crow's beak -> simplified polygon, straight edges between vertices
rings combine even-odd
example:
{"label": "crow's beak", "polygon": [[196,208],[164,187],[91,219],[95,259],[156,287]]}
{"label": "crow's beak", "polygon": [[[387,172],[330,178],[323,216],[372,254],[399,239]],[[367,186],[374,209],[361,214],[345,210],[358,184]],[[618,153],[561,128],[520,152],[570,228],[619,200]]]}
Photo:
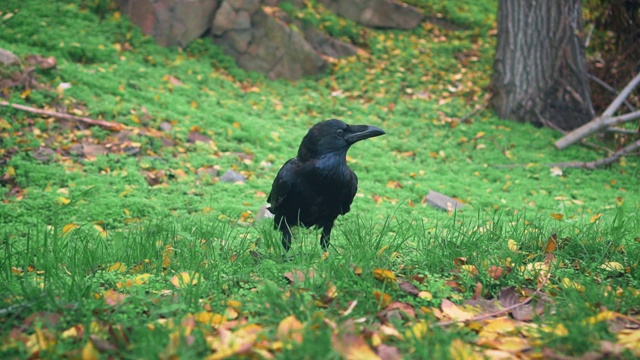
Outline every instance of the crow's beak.
{"label": "crow's beak", "polygon": [[386,133],[381,129],[375,126],[363,125],[353,125],[349,127],[351,133],[346,136],[345,135],[345,139],[351,143],[354,143],[358,141],[378,136],[384,135]]}

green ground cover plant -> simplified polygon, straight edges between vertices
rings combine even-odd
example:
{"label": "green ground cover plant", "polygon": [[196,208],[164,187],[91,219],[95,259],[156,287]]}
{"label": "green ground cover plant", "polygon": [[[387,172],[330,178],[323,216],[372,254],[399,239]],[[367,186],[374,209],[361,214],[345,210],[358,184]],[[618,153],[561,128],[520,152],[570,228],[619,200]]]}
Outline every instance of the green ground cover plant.
{"label": "green ground cover plant", "polygon": [[[492,68],[496,3],[409,1],[431,16],[453,22],[462,29],[447,30],[427,22],[412,31],[360,30],[356,25],[328,13],[314,2],[299,15],[337,36],[355,41],[362,50],[357,57],[336,61],[326,75],[294,82],[273,80],[243,70],[206,39],[197,40],[184,49],[160,48],[114,8],[81,0],[56,2],[11,0],[0,3],[0,47],[18,54],[55,58],[55,68],[25,64],[2,70],[2,78],[28,73],[35,81],[6,88],[2,94],[9,102],[114,122],[119,128],[89,127],[0,106],[0,294],[1,358],[49,357],[216,358],[243,356],[258,358],[448,358],[585,356],[589,354],[626,358],[639,357],[640,249],[640,162],[633,156],[602,170],[559,169],[546,164],[575,160],[590,161],[603,156],[593,149],[575,146],[559,153],[553,146],[557,132],[505,121],[486,110],[461,122],[463,117],[485,101]],[[351,213],[337,220],[330,253],[322,254],[315,231],[299,231],[285,262],[279,236],[269,220],[256,220],[278,168],[292,155],[311,124],[330,118],[382,127],[388,134],[353,146],[348,161],[361,180]],[[429,208],[423,198],[432,189],[462,200],[466,208],[448,213]],[[229,169],[246,176],[246,183],[227,183],[219,179]],[[522,302],[509,316],[498,311]]]}

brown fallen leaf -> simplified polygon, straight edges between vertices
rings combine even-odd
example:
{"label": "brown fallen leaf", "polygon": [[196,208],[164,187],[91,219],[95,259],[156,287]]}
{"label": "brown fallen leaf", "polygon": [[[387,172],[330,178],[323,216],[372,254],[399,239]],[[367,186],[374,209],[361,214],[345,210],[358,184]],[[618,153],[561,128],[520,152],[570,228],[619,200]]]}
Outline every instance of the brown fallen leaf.
{"label": "brown fallen leaf", "polygon": [[371,348],[367,342],[361,336],[353,334],[333,334],[331,340],[332,347],[337,352],[345,359],[350,360],[377,360],[381,359]]}
{"label": "brown fallen leaf", "polygon": [[191,143],[201,142],[208,143],[212,142],[212,139],[207,136],[195,131],[191,131],[188,135],[187,137],[187,141]]}
{"label": "brown fallen leaf", "polygon": [[384,344],[380,344],[376,349],[376,352],[380,359],[385,360],[400,360],[403,358],[399,351],[397,347]]}
{"label": "brown fallen leaf", "polygon": [[500,266],[493,265],[487,269],[487,272],[489,276],[495,280],[498,280],[503,274],[503,268]]}
{"label": "brown fallen leaf", "polygon": [[304,282],[307,278],[312,280],[315,276],[315,271],[312,269],[308,269],[306,273],[301,270],[297,269],[292,270],[294,271],[286,272],[283,276],[288,280],[291,285],[296,284],[304,283]]}
{"label": "brown fallen leaf", "polygon": [[116,346],[112,344],[108,341],[101,338],[94,334],[93,334],[89,336],[89,338],[94,347],[100,352],[111,352],[116,351],[118,350]]}
{"label": "brown fallen leaf", "polygon": [[373,293],[373,295],[376,299],[378,304],[383,307],[384,307],[391,303],[391,296],[383,292],[376,290]]}
{"label": "brown fallen leaf", "polygon": [[[551,302],[550,298],[545,294],[538,294],[537,300],[517,307],[511,310],[510,312],[514,319],[524,321],[530,321],[537,316],[542,315],[545,309],[545,305]],[[509,287],[501,290],[498,295],[498,302],[505,308],[512,306],[524,301],[516,291],[514,287]]]}
{"label": "brown fallen leaf", "polygon": [[411,295],[416,296],[420,293],[420,291],[416,286],[411,283],[407,281],[403,281],[399,283],[399,288],[405,292]]}
{"label": "brown fallen leaf", "polygon": [[415,310],[411,304],[400,302],[392,302],[383,309],[377,316],[383,324],[391,321],[392,320],[412,320],[416,318]]}

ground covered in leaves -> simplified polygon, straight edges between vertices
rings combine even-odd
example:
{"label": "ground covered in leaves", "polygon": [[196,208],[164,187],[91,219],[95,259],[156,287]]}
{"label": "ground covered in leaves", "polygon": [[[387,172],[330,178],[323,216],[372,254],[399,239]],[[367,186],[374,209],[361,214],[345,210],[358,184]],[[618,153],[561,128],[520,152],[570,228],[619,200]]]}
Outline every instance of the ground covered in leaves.
{"label": "ground covered in leaves", "polygon": [[[182,50],[159,48],[116,10],[84,1],[9,1],[0,3],[0,46],[22,57],[22,65],[0,69],[0,101],[97,120],[94,124],[0,107],[0,251],[0,316],[2,357],[134,357],[371,358],[632,358],[640,355],[640,275],[639,161],[630,157],[603,171],[563,170],[547,164],[601,158],[601,152],[578,146],[559,153],[552,147],[558,133],[497,119],[490,111],[464,116],[485,103],[495,41],[495,3],[411,1],[433,20],[409,32],[367,30],[330,14],[312,2],[301,14],[335,36],[351,40],[362,49],[357,57],[334,62],[327,76],[295,82],[275,81],[239,69],[208,40],[200,40]],[[287,262],[269,222],[256,220],[279,166],[291,157],[310,124],[331,117],[383,127],[388,134],[353,147],[348,159],[361,181],[352,212],[337,222],[333,250],[323,255],[314,232],[299,231]],[[466,206],[456,213],[441,213],[424,203],[429,189],[453,196]]]}

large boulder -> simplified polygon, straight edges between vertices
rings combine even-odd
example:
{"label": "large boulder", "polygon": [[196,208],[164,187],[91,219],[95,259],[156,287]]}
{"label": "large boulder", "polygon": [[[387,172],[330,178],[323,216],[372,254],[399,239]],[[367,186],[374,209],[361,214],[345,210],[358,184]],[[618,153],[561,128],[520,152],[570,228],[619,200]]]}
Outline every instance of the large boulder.
{"label": "large boulder", "polygon": [[318,1],[337,14],[352,20],[366,26],[381,28],[411,29],[419,25],[424,18],[424,16],[417,8],[394,0],[318,0]]}
{"label": "large boulder", "polygon": [[278,18],[277,12],[267,7],[254,7],[251,2],[244,0],[223,0],[215,16],[211,29],[212,38],[215,43],[222,47],[225,52],[235,58],[239,66],[245,69],[261,72],[273,79],[278,78],[297,79],[303,76],[317,74],[326,71],[328,63],[305,39],[303,35],[289,27],[286,23]]}
{"label": "large boulder", "polygon": [[219,0],[115,0],[119,6],[142,30],[145,34],[154,37],[158,44],[165,46],[184,46],[201,36],[209,29],[217,7]]}

